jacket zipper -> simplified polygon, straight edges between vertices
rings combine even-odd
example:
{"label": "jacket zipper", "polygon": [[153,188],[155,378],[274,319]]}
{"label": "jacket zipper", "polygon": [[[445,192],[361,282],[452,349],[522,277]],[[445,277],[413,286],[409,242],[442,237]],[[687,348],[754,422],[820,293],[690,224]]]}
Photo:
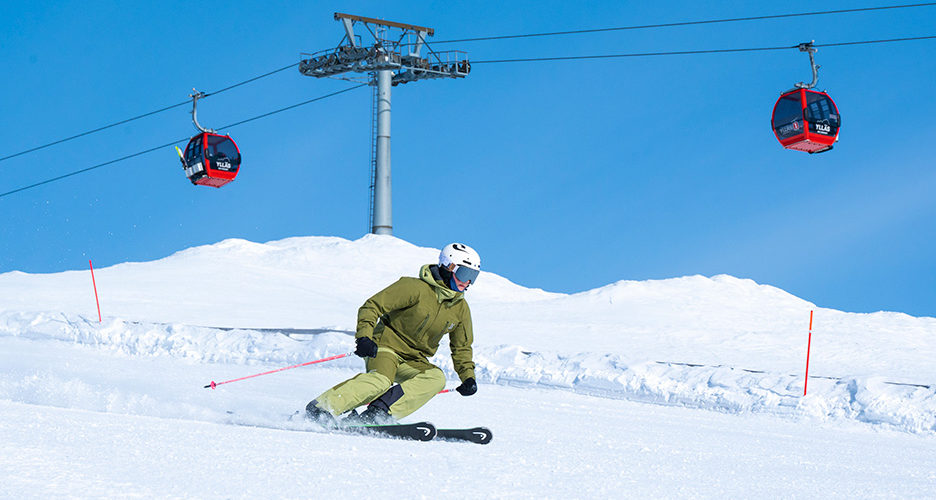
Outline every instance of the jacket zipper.
{"label": "jacket zipper", "polygon": [[[426,334],[422,335],[424,328],[428,322],[431,314],[427,314],[426,318],[424,320],[417,331],[417,334],[413,337],[418,340],[427,340],[431,333],[427,329]],[[440,303],[436,312],[435,319],[434,317],[433,321],[438,318],[438,316],[441,312],[443,305],[444,304]]]}
{"label": "jacket zipper", "polygon": [[420,339],[420,338],[422,331],[426,325],[429,320],[430,316],[428,313],[422,322],[417,329],[413,336],[414,340],[416,340]]}

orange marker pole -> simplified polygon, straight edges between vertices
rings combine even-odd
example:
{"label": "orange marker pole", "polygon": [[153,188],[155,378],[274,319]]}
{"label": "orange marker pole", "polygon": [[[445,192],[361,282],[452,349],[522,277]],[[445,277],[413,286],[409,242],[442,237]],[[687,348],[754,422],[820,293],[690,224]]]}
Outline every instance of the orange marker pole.
{"label": "orange marker pole", "polygon": [[809,328],[809,333],[807,350],[806,369],[806,373],[804,383],[804,396],[806,396],[808,380],[809,360],[810,356],[811,342],[811,334],[813,319],[813,312],[811,309],[810,313]]}
{"label": "orange marker pole", "polygon": [[99,302],[98,295],[96,288],[96,283],[94,278],[93,267],[92,261],[89,258],[89,264],[91,271],[92,281],[94,289],[95,296],[99,318],[99,323],[103,322],[102,321]]}

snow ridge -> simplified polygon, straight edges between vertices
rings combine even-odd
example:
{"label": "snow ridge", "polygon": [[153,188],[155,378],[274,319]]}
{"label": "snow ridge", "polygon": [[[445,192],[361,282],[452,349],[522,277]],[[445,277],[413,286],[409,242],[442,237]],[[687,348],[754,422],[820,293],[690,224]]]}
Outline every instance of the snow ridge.
{"label": "snow ridge", "polygon": [[[917,434],[936,434],[936,390],[931,386],[896,385],[878,377],[811,378],[808,396],[802,398],[803,382],[802,375],[745,369],[740,367],[694,365],[672,361],[629,361],[618,355],[592,352],[567,353],[526,350],[516,344],[477,346],[475,354],[479,383],[550,388],[595,396],[732,413],[768,413],[797,419],[810,418],[822,421],[854,421]],[[151,323],[109,318],[101,323],[80,316],[52,313],[0,312],[0,339],[22,339],[47,346],[76,345],[132,361],[141,358],[162,358],[197,363],[219,363],[256,368],[242,370],[241,375],[299,363],[354,350],[350,333],[322,332],[300,341],[281,333],[246,329],[224,329],[176,324]],[[138,414],[219,421],[230,419],[220,408],[206,401],[181,400],[168,405],[153,398],[145,388],[114,387],[105,380],[94,382],[87,376],[69,375],[66,368],[48,367],[41,369],[23,369],[0,373],[0,400]],[[457,379],[444,343],[434,360],[453,382]],[[352,357],[333,362],[329,368],[358,369],[359,361]]]}

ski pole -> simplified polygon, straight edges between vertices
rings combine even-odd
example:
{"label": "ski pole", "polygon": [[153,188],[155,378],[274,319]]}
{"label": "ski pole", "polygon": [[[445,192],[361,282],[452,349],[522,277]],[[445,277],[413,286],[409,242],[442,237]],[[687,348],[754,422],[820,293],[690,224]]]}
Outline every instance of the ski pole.
{"label": "ski pole", "polygon": [[304,363],[265,372],[221,382],[217,382],[213,381],[203,388],[210,388],[214,389],[219,385],[230,383],[260,376],[274,373],[286,370],[323,362],[334,360],[346,357],[355,354],[352,352],[342,354],[324,358]]}

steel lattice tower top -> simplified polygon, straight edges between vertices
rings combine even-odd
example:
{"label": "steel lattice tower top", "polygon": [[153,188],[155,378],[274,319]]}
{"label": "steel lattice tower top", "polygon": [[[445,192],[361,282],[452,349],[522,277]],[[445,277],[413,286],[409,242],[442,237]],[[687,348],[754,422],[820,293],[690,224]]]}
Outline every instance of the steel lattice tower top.
{"label": "steel lattice tower top", "polygon": [[[392,217],[390,159],[390,139],[391,87],[424,79],[463,78],[470,72],[470,64],[464,51],[455,50],[436,52],[429,47],[426,38],[434,34],[434,29],[430,28],[339,13],[333,17],[343,23],[345,34],[337,47],[313,54],[303,54],[298,69],[305,76],[353,79],[343,75],[350,73],[365,73],[370,84],[376,86],[376,105],[374,111],[376,115],[375,144],[372,175],[371,231],[376,234],[392,234]],[[355,25],[362,25],[372,40],[366,45],[354,31]],[[428,53],[425,58],[422,54],[424,47]]]}

